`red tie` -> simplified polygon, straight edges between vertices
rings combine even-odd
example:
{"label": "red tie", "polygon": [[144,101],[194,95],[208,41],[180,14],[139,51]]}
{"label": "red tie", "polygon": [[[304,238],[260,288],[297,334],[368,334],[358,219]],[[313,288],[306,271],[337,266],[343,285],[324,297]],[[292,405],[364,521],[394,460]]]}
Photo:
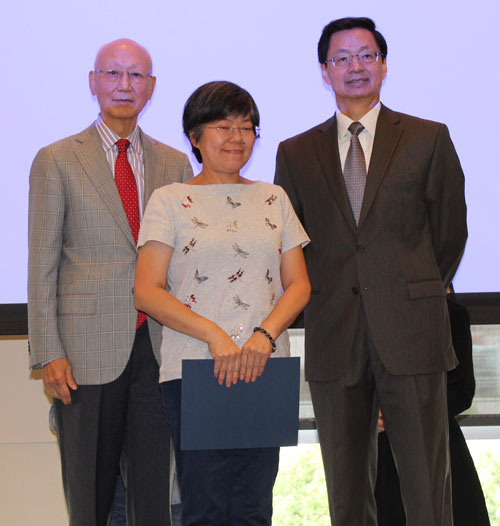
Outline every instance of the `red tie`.
{"label": "red tie", "polygon": [[[135,177],[127,157],[127,150],[130,145],[130,141],[126,139],[119,139],[116,143],[118,150],[118,154],[115,165],[115,181],[135,242],[137,242],[140,224],[140,216],[139,212],[137,187]],[[139,311],[137,321],[137,329],[146,321],[147,317],[144,313]]]}

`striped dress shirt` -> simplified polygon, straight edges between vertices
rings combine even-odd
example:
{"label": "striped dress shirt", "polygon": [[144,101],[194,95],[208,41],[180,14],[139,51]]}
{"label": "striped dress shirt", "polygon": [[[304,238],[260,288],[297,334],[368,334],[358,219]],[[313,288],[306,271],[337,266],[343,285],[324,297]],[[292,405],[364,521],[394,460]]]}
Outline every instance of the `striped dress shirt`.
{"label": "striped dress shirt", "polygon": [[[136,181],[138,196],[140,217],[142,220],[144,208],[144,163],[143,148],[140,139],[138,126],[136,125],[133,131],[127,138],[131,143],[127,151],[127,157],[135,177]],[[115,143],[121,138],[104,123],[100,115],[95,122],[95,124],[112,173],[115,174],[115,164],[118,153],[118,148]]]}

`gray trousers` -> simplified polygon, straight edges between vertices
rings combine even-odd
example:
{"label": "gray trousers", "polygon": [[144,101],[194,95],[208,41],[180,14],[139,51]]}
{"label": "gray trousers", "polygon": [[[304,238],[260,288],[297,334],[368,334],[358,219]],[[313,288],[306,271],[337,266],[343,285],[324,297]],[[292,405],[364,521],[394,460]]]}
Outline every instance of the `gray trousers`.
{"label": "gray trousers", "polygon": [[146,322],[137,332],[129,362],[121,376],[114,381],[103,385],[82,385],[72,393],[72,405],[64,406],[60,400],[54,400],[55,413],[61,457],[63,484],[70,517],[70,526],[107,526],[111,511],[122,450],[126,452],[126,484],[127,526],[170,526],[169,491],[170,447],[170,435],[164,414],[158,382],[158,366],[152,350]]}
{"label": "gray trousers", "polygon": [[324,382],[309,382],[325,470],[332,526],[376,526],[377,518],[374,490],[376,478],[377,450],[377,427],[378,407],[382,409],[386,430],[390,441],[400,478],[402,498],[406,513],[408,526],[453,526],[450,476],[445,372],[419,375],[392,375],[383,366],[374,347],[363,309],[361,306],[357,329],[349,362],[345,373],[339,380]]}

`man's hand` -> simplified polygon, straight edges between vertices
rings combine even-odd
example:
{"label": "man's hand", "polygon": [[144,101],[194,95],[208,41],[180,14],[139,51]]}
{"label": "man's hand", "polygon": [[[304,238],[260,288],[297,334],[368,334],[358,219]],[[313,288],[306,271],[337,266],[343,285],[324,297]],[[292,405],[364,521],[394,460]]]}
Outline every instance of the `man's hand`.
{"label": "man's hand", "polygon": [[48,363],[43,367],[43,381],[46,388],[50,395],[54,398],[60,399],[65,405],[71,405],[71,396],[69,388],[75,391],[78,387],[72,373],[72,367],[67,358],[63,357],[64,358],[59,358]]}
{"label": "man's hand", "polygon": [[385,424],[383,418],[382,412],[380,408],[379,409],[378,422],[377,426],[377,430],[379,433],[385,431]]}

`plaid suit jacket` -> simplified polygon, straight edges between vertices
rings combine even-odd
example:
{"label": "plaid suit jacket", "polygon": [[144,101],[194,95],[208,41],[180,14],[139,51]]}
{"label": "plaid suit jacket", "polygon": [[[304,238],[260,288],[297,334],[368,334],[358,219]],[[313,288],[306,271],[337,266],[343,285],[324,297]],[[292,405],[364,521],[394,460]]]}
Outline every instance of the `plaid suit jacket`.
{"label": "plaid suit jacket", "polygon": [[[41,149],[34,160],[30,174],[29,207],[28,316],[31,367],[39,367],[42,362],[65,355],[72,365],[75,378],[79,384],[103,384],[116,380],[127,364],[135,336],[137,312],[133,303],[133,289],[137,250],[112,174],[96,129],[93,124],[84,131]],[[185,155],[149,137],[140,130],[144,154],[145,205],[154,189],[175,181],[182,182],[192,177],[192,169]],[[158,359],[162,327],[149,317],[148,322],[154,351]]]}

